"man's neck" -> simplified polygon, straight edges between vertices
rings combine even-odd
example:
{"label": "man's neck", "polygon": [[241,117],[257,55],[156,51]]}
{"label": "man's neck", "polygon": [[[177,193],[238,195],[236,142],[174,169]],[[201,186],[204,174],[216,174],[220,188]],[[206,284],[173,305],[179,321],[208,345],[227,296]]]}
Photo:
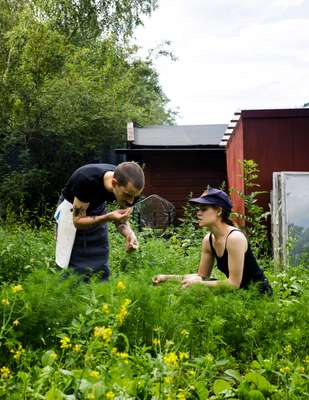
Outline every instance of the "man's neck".
{"label": "man's neck", "polygon": [[103,184],[105,188],[108,192],[112,192],[113,190],[112,183],[112,179],[114,175],[114,172],[112,171],[108,171],[104,174],[103,179]]}

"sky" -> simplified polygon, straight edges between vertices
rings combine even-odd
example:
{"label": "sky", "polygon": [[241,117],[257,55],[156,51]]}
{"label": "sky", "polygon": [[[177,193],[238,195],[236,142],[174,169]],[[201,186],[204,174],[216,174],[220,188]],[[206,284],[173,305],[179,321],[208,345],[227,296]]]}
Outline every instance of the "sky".
{"label": "sky", "polygon": [[149,49],[156,47],[166,40],[171,41],[169,48],[178,59],[174,63],[170,58],[162,57],[155,60],[155,66],[158,72],[162,89],[170,100],[169,107],[179,112],[176,123],[180,125],[195,124],[229,123],[235,111],[242,109],[283,108],[301,107],[304,103],[309,102],[309,0],[159,0],[159,8],[148,18],[144,18],[144,27],[140,27],[135,31],[136,43],[141,47],[140,54],[145,56]]}

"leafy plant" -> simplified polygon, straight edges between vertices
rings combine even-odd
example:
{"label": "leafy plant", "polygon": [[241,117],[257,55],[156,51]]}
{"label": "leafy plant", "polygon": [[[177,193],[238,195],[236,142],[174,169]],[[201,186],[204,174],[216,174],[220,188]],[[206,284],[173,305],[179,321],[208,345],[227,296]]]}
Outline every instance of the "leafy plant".
{"label": "leafy plant", "polygon": [[243,160],[242,165],[242,169],[243,173],[242,176],[244,186],[244,190],[240,191],[233,188],[230,189],[230,193],[236,193],[241,198],[244,203],[245,209],[245,215],[235,211],[234,216],[250,240],[250,243],[257,257],[261,259],[269,256],[271,251],[269,238],[267,228],[267,222],[270,215],[270,211],[265,211],[258,203],[259,197],[267,193],[266,191],[262,191],[256,190],[261,186],[255,181],[257,180],[259,171],[257,163],[253,160]]}

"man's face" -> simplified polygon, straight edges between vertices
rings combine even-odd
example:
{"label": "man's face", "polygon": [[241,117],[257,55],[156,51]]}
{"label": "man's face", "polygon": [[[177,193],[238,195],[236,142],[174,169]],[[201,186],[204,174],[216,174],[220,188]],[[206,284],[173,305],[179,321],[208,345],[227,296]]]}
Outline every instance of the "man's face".
{"label": "man's face", "polygon": [[143,188],[139,190],[138,190],[134,187],[130,181],[128,182],[126,186],[120,186],[115,178],[112,182],[113,184],[113,192],[115,196],[117,201],[121,208],[125,208],[129,207],[133,205],[135,200],[140,196],[143,190]]}

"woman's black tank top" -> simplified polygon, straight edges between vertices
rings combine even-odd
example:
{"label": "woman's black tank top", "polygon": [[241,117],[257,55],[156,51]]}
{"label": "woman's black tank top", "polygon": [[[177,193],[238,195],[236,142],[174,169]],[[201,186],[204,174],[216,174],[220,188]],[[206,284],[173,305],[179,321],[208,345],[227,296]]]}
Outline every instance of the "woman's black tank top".
{"label": "woman's black tank top", "polygon": [[[264,274],[262,269],[259,267],[248,242],[248,247],[245,253],[243,274],[241,283],[239,288],[247,288],[250,283],[257,282],[261,282],[268,281]],[[231,233],[235,231],[239,231],[238,229],[234,229],[229,232],[226,238],[225,246],[222,258],[217,255],[213,245],[212,234],[210,234],[209,239],[211,250],[216,259],[217,263],[218,269],[225,274],[227,278],[229,277],[228,260],[228,252],[226,248],[227,239]]]}

